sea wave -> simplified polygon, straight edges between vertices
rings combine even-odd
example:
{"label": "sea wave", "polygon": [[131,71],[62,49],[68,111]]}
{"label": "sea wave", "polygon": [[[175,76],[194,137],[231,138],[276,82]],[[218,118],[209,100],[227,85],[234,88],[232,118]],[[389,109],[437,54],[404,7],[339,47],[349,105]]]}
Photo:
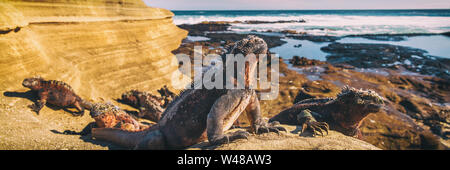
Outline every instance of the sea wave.
{"label": "sea wave", "polygon": [[433,16],[374,16],[342,15],[297,15],[249,16],[204,15],[183,15],[174,17],[174,23],[178,25],[181,24],[193,24],[205,21],[247,21],[251,20],[266,21],[276,21],[297,20],[304,19],[307,23],[281,23],[259,24],[249,24],[233,23],[230,30],[238,32],[259,31],[266,31],[270,30],[274,31],[291,30],[295,30],[300,32],[304,32],[315,35],[338,35],[336,36],[355,34],[384,34],[421,33],[438,33],[450,31],[450,17],[443,16],[439,17]]}

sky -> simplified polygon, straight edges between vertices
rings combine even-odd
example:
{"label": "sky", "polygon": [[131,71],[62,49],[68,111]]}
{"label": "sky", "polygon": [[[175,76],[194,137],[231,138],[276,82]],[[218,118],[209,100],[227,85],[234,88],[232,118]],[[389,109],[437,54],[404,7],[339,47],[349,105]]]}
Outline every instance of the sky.
{"label": "sky", "polygon": [[164,8],[171,10],[276,10],[280,9],[291,10],[325,9],[450,9],[450,0],[144,0],[148,6]]}

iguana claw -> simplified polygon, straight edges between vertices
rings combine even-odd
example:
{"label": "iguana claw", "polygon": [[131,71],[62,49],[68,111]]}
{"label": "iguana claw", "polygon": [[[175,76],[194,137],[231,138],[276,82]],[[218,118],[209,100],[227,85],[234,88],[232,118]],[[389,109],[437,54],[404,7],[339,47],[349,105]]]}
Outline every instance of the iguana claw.
{"label": "iguana claw", "polygon": [[256,134],[260,134],[272,132],[279,133],[281,131],[287,131],[284,127],[280,126],[279,127],[279,122],[275,121],[276,122],[266,123],[262,125],[257,125],[255,128],[255,132]]}
{"label": "iguana claw", "polygon": [[247,139],[250,134],[248,132],[244,131],[237,131],[230,134],[227,134],[216,138],[209,142],[214,145],[219,145],[229,143],[235,140],[240,139]]}
{"label": "iguana claw", "polygon": [[324,136],[323,130],[324,131],[328,134],[329,127],[327,123],[323,122],[311,121],[309,121],[302,124],[302,129],[300,135],[301,136],[312,136],[319,135],[319,132],[321,136]]}
{"label": "iguana claw", "polygon": [[328,136],[329,125],[325,122],[317,122],[312,115],[310,110],[306,109],[307,110],[304,110],[299,114],[297,118],[300,123],[302,124],[302,129],[300,135],[301,136],[310,136],[314,137],[315,135],[319,135],[324,136],[323,132],[324,130],[327,134]]}
{"label": "iguana claw", "polygon": [[28,107],[38,114],[39,114],[39,113],[42,108],[42,107],[37,104],[32,104],[28,106]]}

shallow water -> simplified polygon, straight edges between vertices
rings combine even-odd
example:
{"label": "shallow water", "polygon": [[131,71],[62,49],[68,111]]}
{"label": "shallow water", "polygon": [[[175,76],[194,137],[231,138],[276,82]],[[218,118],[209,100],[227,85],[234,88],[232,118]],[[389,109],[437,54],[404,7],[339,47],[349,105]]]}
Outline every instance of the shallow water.
{"label": "shallow water", "polygon": [[[405,40],[401,41],[390,41],[374,40],[358,37],[348,37],[335,41],[341,43],[355,43],[384,44],[388,44],[404,46],[421,49],[428,51],[427,55],[430,55],[447,58],[450,58],[450,38],[442,35],[432,35],[430,36],[423,36],[405,37]],[[296,55],[302,57],[324,61],[326,61],[326,56],[330,54],[324,52],[319,49],[322,47],[327,46],[330,42],[319,43],[313,42],[306,40],[298,40],[290,38],[285,38],[281,40],[288,42],[278,47],[271,48],[270,51],[278,54],[285,59],[290,59]],[[298,44],[302,44],[302,46],[298,48],[293,47]]]}
{"label": "shallow water", "polygon": [[[294,56],[301,56],[306,57],[310,59],[314,59],[322,61],[325,61],[328,54],[320,50],[321,47],[326,46],[330,43],[326,42],[328,43],[317,43],[306,40],[299,40],[288,38],[284,38],[280,40],[282,40],[288,42],[278,47],[271,48],[270,51],[277,54],[281,57],[285,59],[290,59]],[[298,45],[301,44],[301,47],[297,48],[293,46]]]}
{"label": "shallow water", "polygon": [[305,75],[308,80],[313,81],[322,80],[320,76],[325,70],[323,67],[315,66],[306,67],[298,68],[300,67],[295,67],[291,64],[286,61],[287,65],[288,63],[288,68],[292,70],[296,71],[301,74]]}
{"label": "shallow water", "polygon": [[340,40],[336,42],[343,43],[380,43],[404,46],[421,49],[428,51],[428,55],[438,56],[441,57],[450,58],[450,37],[448,37],[441,35],[432,35],[428,36],[423,36],[405,37],[405,41],[388,41],[372,40],[358,37],[354,38],[344,38]]}

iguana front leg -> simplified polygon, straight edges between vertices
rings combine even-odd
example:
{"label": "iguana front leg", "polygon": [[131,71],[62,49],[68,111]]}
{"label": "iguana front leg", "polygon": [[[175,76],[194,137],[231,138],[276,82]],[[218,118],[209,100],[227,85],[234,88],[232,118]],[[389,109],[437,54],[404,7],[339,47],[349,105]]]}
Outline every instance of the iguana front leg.
{"label": "iguana front leg", "polygon": [[261,115],[260,108],[260,104],[257,96],[255,92],[253,92],[249,103],[246,109],[247,113],[248,120],[250,120],[251,126],[251,130],[257,134],[272,132],[280,133],[278,132],[281,131],[286,131],[285,127],[277,126],[280,123],[276,121],[269,123],[263,120]]}
{"label": "iguana front leg", "polygon": [[237,139],[245,139],[248,137],[249,133],[245,131],[239,131],[229,134],[224,134],[224,124],[230,122],[224,122],[227,117],[227,121],[235,121],[229,119],[232,119],[232,114],[241,114],[239,113],[234,113],[241,108],[238,107],[247,107],[242,105],[244,99],[245,100],[247,94],[244,93],[243,90],[230,90],[226,94],[222,96],[218,99],[216,101],[212,107],[207,117],[207,135],[209,142],[213,145],[217,145],[227,143]]}
{"label": "iguana front leg", "polygon": [[324,130],[327,134],[328,136],[329,125],[325,122],[317,122],[315,118],[313,117],[311,113],[313,113],[308,109],[304,110],[303,110],[297,115],[297,119],[302,126],[302,129],[300,135],[303,136],[314,136],[319,134],[320,132],[321,136],[324,136],[323,132]]}
{"label": "iguana front leg", "polygon": [[39,95],[40,99],[35,103],[29,106],[29,108],[30,108],[38,114],[39,114],[40,111],[46,103],[47,101],[48,96],[48,92],[47,91],[43,91],[39,93]]}
{"label": "iguana front leg", "polygon": [[85,111],[84,107],[82,107],[80,101],[78,101],[73,104],[74,106],[78,111],[79,112],[73,113],[71,114],[74,116],[82,116],[84,115],[84,111]]}

